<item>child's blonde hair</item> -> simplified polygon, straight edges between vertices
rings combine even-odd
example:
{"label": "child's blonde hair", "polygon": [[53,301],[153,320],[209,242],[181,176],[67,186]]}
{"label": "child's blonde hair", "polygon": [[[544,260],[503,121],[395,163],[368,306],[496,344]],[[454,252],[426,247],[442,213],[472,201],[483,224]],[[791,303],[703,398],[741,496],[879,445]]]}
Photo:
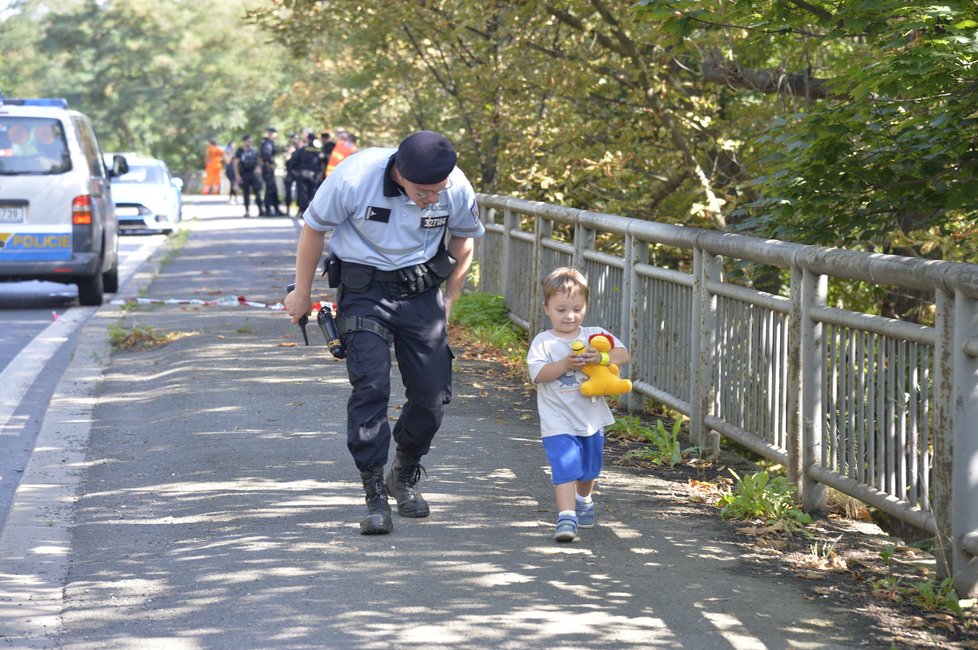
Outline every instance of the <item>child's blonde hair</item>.
{"label": "child's blonde hair", "polygon": [[589,297],[589,290],[586,278],[576,269],[569,267],[561,267],[552,271],[543,282],[544,304],[548,304],[551,298],[558,295],[572,295],[579,292],[586,304]]}

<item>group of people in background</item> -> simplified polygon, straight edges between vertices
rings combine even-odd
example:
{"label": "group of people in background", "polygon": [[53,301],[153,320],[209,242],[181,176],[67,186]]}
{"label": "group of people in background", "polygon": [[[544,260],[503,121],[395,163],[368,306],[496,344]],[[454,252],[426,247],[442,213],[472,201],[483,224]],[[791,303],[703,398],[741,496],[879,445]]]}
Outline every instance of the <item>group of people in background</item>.
{"label": "group of people in background", "polygon": [[[289,216],[294,199],[297,217],[304,212],[322,181],[346,158],[357,151],[357,137],[344,129],[337,130],[335,141],[327,130],[317,134],[311,129],[305,129],[302,134],[292,133],[283,149],[276,147],[277,129],[269,126],[259,147],[255,149],[251,135],[245,135],[238,147],[233,140],[222,150],[212,138],[206,148],[203,194],[219,194],[222,170],[230,182],[228,197],[231,204],[240,201],[244,204],[246,218],[251,215],[252,196],[257,210],[257,216]],[[284,196],[280,200],[276,173],[280,159],[284,166]]]}

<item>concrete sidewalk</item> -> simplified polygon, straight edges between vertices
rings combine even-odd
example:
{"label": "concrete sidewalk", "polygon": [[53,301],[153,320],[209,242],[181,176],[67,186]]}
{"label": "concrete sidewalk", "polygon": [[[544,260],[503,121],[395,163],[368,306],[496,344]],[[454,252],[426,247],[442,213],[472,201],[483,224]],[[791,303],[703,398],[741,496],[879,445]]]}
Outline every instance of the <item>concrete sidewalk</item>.
{"label": "concrete sidewalk", "polygon": [[[130,311],[104,307],[92,320],[53,404],[0,543],[0,647],[151,648],[810,648],[887,647],[869,639],[870,621],[806,596],[797,582],[753,574],[737,546],[724,541],[713,519],[676,508],[675,486],[638,471],[609,466],[596,494],[599,524],[568,546],[552,542],[553,498],[533,409],[519,389],[488,391],[483,378],[499,370],[488,363],[460,357],[456,367],[455,397],[428,457],[422,489],[433,509],[430,519],[395,518],[393,535],[362,537],[357,526],[364,509],[362,487],[345,445],[345,403],[349,390],[343,364],[329,357],[318,331],[311,329],[308,349],[283,313],[249,308],[161,306]],[[297,228],[291,219],[196,221],[186,245],[155,271],[151,267],[139,281],[150,298],[213,298],[232,293],[260,302],[278,302],[291,278]],[[186,334],[165,347],[109,353],[104,330],[112,324]],[[124,287],[121,296],[135,295],[139,287]]]}

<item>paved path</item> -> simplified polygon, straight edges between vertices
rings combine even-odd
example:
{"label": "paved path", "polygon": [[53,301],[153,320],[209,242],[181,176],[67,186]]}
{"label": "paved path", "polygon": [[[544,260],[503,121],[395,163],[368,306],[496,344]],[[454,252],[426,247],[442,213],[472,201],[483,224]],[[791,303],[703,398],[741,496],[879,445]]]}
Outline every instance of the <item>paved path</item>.
{"label": "paved path", "polygon": [[[344,444],[345,400],[349,390],[343,365],[329,358],[324,347],[289,347],[302,339],[282,313],[248,308],[163,306],[129,311],[103,307],[86,327],[81,344],[57,394],[0,542],[0,647],[127,648],[670,648],[709,649],[885,647],[866,641],[870,622],[806,594],[798,583],[754,574],[737,547],[724,541],[714,518],[676,507],[675,486],[632,470],[609,466],[596,494],[600,524],[567,546],[552,542],[553,499],[533,412],[517,391],[489,391],[483,377],[499,370],[489,363],[459,359],[454,398],[426,465],[430,477],[422,485],[433,511],[427,520],[396,518],[392,536],[359,536],[357,524],[364,508],[359,478]],[[278,302],[291,275],[297,228],[291,219],[227,219],[197,221],[183,249],[141,275],[121,295],[134,295],[143,286],[147,297],[209,299],[233,293],[261,302]],[[111,324],[186,334],[163,348],[109,353],[105,330]]]}

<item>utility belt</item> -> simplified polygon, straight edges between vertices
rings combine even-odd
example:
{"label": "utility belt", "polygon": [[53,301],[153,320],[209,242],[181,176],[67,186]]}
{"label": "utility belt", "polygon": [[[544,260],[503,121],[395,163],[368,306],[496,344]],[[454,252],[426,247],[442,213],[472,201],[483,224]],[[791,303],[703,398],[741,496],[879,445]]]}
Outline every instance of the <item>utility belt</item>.
{"label": "utility belt", "polygon": [[[457,264],[457,260],[453,259],[442,245],[433,258],[424,263],[391,271],[381,270],[369,265],[343,261],[331,254],[324,262],[324,273],[331,288],[339,288],[339,292],[347,291],[358,292],[366,291],[375,282],[386,283],[396,298],[405,298],[420,294],[438,286],[449,276]],[[340,314],[334,319],[330,310],[320,312],[321,323],[324,333],[331,329],[336,335],[327,334],[327,340],[335,340],[335,345],[330,345],[330,352],[338,358],[344,358],[346,354],[344,342],[346,335],[358,331],[367,331],[379,336],[389,345],[394,341],[393,333],[377,320],[369,316],[344,316]]]}
{"label": "utility belt", "polygon": [[331,288],[342,287],[343,291],[359,292],[366,291],[375,282],[387,283],[399,299],[423,293],[438,286],[447,279],[457,264],[443,245],[433,258],[423,263],[389,271],[377,269],[373,266],[340,260],[336,255],[330,255],[324,263],[324,272]]}
{"label": "utility belt", "polygon": [[313,180],[317,178],[319,174],[317,171],[304,169],[299,169],[301,170],[297,170],[299,176],[309,180]]}

